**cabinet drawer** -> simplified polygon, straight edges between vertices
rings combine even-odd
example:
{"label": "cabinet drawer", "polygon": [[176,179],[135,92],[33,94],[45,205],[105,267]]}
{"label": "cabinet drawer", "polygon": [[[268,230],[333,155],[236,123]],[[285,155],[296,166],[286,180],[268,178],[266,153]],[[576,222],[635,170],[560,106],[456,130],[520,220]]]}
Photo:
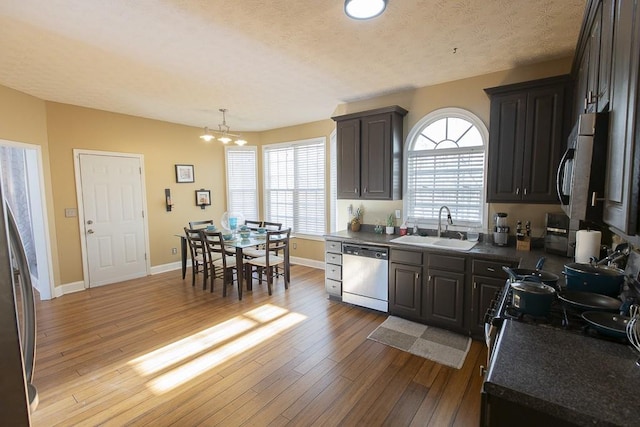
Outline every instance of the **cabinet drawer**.
{"label": "cabinet drawer", "polygon": [[339,296],[341,296],[341,282],[330,279],[325,279],[325,286],[326,292],[332,295]]}
{"label": "cabinet drawer", "polygon": [[423,265],[423,252],[408,251],[404,250],[392,249],[391,252],[390,258],[392,262],[396,262],[406,264]]}
{"label": "cabinet drawer", "polygon": [[325,252],[341,253],[342,251],[342,243],[339,241],[327,240],[325,243]]}
{"label": "cabinet drawer", "polygon": [[493,277],[503,279],[507,279],[508,277],[507,273],[503,271],[502,266],[506,266],[513,267],[515,263],[506,261],[502,262],[498,261],[491,261],[474,259],[472,265],[472,271],[474,275],[479,275],[487,277]]}
{"label": "cabinet drawer", "polygon": [[329,264],[340,265],[341,265],[341,262],[342,258],[341,254],[326,252],[325,255],[325,263]]}
{"label": "cabinet drawer", "polygon": [[458,272],[464,272],[466,265],[466,258],[464,257],[447,255],[435,254],[429,254],[428,259],[429,257],[428,265],[430,268],[434,268],[457,271]]}
{"label": "cabinet drawer", "polygon": [[341,266],[337,265],[330,264],[326,264],[325,269],[325,274],[326,278],[335,280],[339,280],[338,281],[342,279],[341,271]]}

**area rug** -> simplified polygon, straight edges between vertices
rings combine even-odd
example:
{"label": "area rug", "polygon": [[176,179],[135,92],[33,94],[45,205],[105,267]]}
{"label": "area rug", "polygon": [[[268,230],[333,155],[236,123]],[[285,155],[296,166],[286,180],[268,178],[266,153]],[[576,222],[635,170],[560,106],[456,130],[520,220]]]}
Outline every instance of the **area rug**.
{"label": "area rug", "polygon": [[463,365],[471,344],[471,338],[438,328],[413,322],[390,315],[384,322],[369,335],[368,339],[408,352],[444,365],[460,369]]}

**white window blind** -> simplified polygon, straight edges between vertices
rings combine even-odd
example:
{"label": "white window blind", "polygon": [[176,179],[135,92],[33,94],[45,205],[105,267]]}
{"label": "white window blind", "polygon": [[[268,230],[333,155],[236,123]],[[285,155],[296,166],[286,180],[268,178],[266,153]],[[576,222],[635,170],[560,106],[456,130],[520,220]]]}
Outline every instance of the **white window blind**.
{"label": "white window blind", "polygon": [[315,138],[313,139],[265,146],[263,150],[264,158],[264,180],[265,218],[270,221],[282,223],[285,227],[290,227],[295,234],[323,235],[326,231],[325,208],[326,203],[325,190],[325,138]]}
{"label": "white window blind", "polygon": [[464,110],[456,109],[447,109],[432,113],[416,125],[417,131],[410,134],[406,160],[406,178],[405,207],[410,223],[433,224],[437,221],[440,208],[446,205],[450,210],[455,225],[482,227],[484,220],[485,184],[485,162],[486,128],[478,129],[479,119]]}
{"label": "white window blind", "polygon": [[330,231],[333,232],[337,231],[337,134],[334,129],[330,137]]}
{"label": "white window blind", "polygon": [[227,212],[241,212],[246,219],[259,219],[258,206],[257,177],[257,154],[256,147],[225,147],[226,166],[227,178]]}

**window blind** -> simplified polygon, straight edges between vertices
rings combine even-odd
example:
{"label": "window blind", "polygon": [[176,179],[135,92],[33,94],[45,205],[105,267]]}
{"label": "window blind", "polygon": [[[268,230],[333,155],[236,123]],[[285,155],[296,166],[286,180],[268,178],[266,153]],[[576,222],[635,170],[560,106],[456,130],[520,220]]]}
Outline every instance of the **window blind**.
{"label": "window blind", "polygon": [[407,162],[407,187],[408,211],[409,217],[430,220],[437,220],[440,207],[444,205],[448,206],[456,223],[478,226],[482,225],[482,206],[484,202],[484,151],[471,151],[467,152],[463,149],[458,149],[453,152],[446,154],[435,151],[425,151],[410,153]]}
{"label": "window blind", "polygon": [[269,221],[280,222],[283,226],[290,227],[294,233],[314,235],[322,235],[326,232],[325,207],[326,203],[325,192],[325,138],[317,138],[309,140],[265,146],[263,151],[264,159],[264,181],[265,215]]}
{"label": "window blind", "polygon": [[246,219],[259,219],[258,206],[257,177],[257,169],[256,165],[257,155],[256,147],[225,147],[226,159],[227,185],[227,212],[241,212]]}

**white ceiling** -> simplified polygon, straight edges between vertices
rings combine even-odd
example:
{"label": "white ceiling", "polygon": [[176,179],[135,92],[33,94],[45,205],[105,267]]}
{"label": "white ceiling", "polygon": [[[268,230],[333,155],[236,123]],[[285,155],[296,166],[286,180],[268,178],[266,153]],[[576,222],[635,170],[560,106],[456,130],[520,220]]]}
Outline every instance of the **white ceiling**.
{"label": "white ceiling", "polygon": [[215,127],[222,121],[218,108],[228,108],[227,121],[233,131],[259,131],[330,118],[338,104],[511,68],[551,59],[570,56],[575,48],[586,0],[390,0],[384,15],[369,21],[352,21],[344,15],[342,0],[3,0],[0,4],[0,84],[48,100],[200,127]]}

